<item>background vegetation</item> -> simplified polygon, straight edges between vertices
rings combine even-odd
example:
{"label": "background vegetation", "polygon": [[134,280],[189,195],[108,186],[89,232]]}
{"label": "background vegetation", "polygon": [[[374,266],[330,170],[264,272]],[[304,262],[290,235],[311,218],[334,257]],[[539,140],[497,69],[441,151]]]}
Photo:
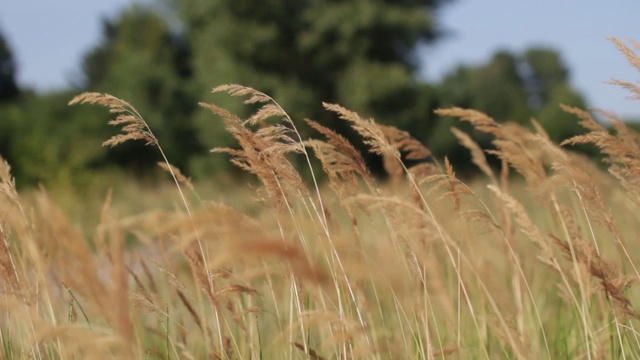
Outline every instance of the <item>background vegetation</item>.
{"label": "background vegetation", "polygon": [[[446,39],[446,30],[438,25],[437,10],[449,3],[444,0],[381,1],[293,1],[257,2],[246,0],[188,1],[157,1],[124,9],[118,17],[104,20],[102,40],[84,56],[81,76],[72,88],[44,94],[18,88],[15,81],[16,67],[6,42],[0,33],[0,57],[3,63],[0,84],[0,152],[12,165],[19,184],[84,186],[90,176],[126,172],[146,180],[155,178],[156,153],[140,144],[128,144],[120,148],[98,149],[87,145],[109,136],[113,131],[105,126],[105,115],[90,109],[67,109],[64,103],[76,93],[83,91],[106,92],[128,100],[146,117],[174,164],[197,179],[238,176],[225,157],[209,157],[208,149],[233,144],[221,123],[213,120],[196,104],[200,101],[215,101],[243,116],[251,110],[232,100],[210,94],[210,88],[223,83],[240,83],[257,88],[274,97],[297,121],[307,117],[337,131],[362,150],[363,144],[351,129],[321,107],[319,101],[338,103],[360,113],[409,132],[441,158],[445,154],[464,175],[476,171],[465,165],[470,158],[449,130],[452,120],[438,119],[433,112],[436,108],[450,106],[472,107],[491,115],[500,122],[510,120],[525,124],[532,115],[544,126],[553,140],[560,140],[581,132],[575,120],[563,116],[557,105],[561,103],[582,107],[588,106],[579,92],[570,85],[570,71],[557,51],[549,48],[534,48],[518,53],[500,51],[488,63],[457,68],[438,83],[427,83],[417,76],[420,66],[429,66],[429,59],[417,58],[417,50]],[[369,154],[364,157],[375,174],[384,175],[380,156]],[[312,132],[304,123],[299,130],[304,138]],[[484,146],[490,146],[487,137],[477,139]]]}

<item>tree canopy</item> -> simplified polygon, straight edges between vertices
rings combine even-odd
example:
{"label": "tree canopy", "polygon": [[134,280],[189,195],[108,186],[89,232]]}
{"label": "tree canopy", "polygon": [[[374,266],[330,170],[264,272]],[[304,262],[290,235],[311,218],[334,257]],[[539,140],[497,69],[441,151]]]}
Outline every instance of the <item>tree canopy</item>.
{"label": "tree canopy", "polygon": [[[105,115],[77,108],[70,113],[63,98],[82,91],[108,92],[133,104],[148,122],[173,163],[191,174],[208,176],[229,171],[226,159],[208,154],[208,148],[234,145],[221,121],[196,105],[199,101],[214,102],[243,116],[252,110],[230,98],[211,94],[211,88],[224,83],[237,83],[253,87],[270,95],[300,124],[304,137],[315,134],[301,120],[311,118],[339,132],[357,145],[361,142],[344,124],[322,108],[322,102],[338,103],[363,115],[408,131],[433,150],[437,156],[448,156],[456,165],[469,157],[451,133],[452,119],[435,118],[435,108],[453,106],[474,108],[487,113],[499,121],[513,120],[525,123],[534,116],[556,141],[580,132],[576,122],[565,121],[558,107],[559,102],[584,107],[585,99],[570,83],[570,71],[556,49],[535,47],[518,54],[508,50],[498,51],[486,64],[460,65],[436,84],[418,80],[417,73],[421,66],[429,66],[429,60],[417,57],[417,49],[441,39],[443,31],[437,20],[437,10],[451,2],[446,0],[363,1],[280,0],[268,2],[244,0],[157,0],[148,4],[125,8],[119,16],[103,20],[102,39],[87,52],[81,65],[83,76],[77,87],[43,95],[30,92],[20,102],[15,97],[21,92],[15,81],[16,68],[8,43],[0,34],[0,111],[5,119],[0,125],[0,152],[14,164],[17,174],[34,182],[46,180],[49,170],[35,169],[34,163],[49,164],[51,169],[67,169],[71,173],[79,172],[83,166],[98,169],[118,168],[144,175],[155,163],[159,154],[142,144],[129,143],[121,148],[79,152],[73,160],[67,157],[69,143],[83,144],[86,139],[99,143],[116,131],[107,127]],[[369,154],[369,165],[381,170],[379,159]],[[38,146],[47,148],[50,160],[40,158]],[[24,125],[29,117],[31,126]]]}
{"label": "tree canopy", "polygon": [[1,32],[0,34],[0,102],[4,102],[13,100],[19,95],[19,88],[16,80],[17,70],[15,61],[11,50],[7,40]]}
{"label": "tree canopy", "polygon": [[[133,7],[123,12],[118,19],[103,21],[103,40],[85,56],[83,63],[85,86],[87,90],[111,93],[135,105],[138,110],[163,142],[163,146],[175,159],[175,166],[186,167],[188,158],[201,149],[191,122],[192,115],[197,105],[197,98],[190,89],[190,78],[192,74],[190,64],[190,51],[183,34],[174,32],[160,12],[152,8]],[[152,149],[146,148],[141,144],[126,144],[122,147],[110,150],[110,155],[118,164],[130,168],[143,168],[154,165],[158,154]]]}
{"label": "tree canopy", "polygon": [[[253,87],[271,95],[287,110],[294,119],[311,118],[340,131],[355,143],[359,141],[344,124],[322,108],[322,102],[336,102],[367,116],[372,116],[381,122],[408,123],[423,120],[418,117],[419,87],[415,79],[415,73],[420,63],[415,51],[418,45],[428,44],[438,39],[441,31],[436,20],[434,11],[448,2],[443,0],[386,1],[285,1],[259,2],[248,0],[226,0],[210,1],[186,0],[173,3],[192,50],[192,60],[195,82],[205,99],[212,98],[206,95],[213,86],[226,83],[237,83]],[[225,144],[220,127],[213,124],[210,114],[201,112],[196,118],[200,141],[208,147]],[[222,98],[215,98],[218,102],[238,113],[246,113],[247,109]],[[308,135],[309,131],[302,126],[303,135]]]}
{"label": "tree canopy", "polygon": [[[581,93],[570,84],[569,70],[558,52],[552,48],[534,47],[519,54],[504,50],[498,52],[486,63],[473,66],[461,65],[445,77],[440,85],[440,106],[445,107],[455,106],[475,109],[486,113],[500,122],[513,121],[529,127],[532,116],[544,127],[553,141],[558,141],[583,132],[575,119],[568,117],[560,110],[559,103],[583,108],[587,105]],[[450,130],[451,125],[469,129],[471,128],[452,120],[440,119],[433,132],[431,147],[438,156],[448,155],[456,163],[467,162],[469,156],[466,150],[455,146],[457,140]],[[489,138],[476,133],[481,146],[490,147]]]}

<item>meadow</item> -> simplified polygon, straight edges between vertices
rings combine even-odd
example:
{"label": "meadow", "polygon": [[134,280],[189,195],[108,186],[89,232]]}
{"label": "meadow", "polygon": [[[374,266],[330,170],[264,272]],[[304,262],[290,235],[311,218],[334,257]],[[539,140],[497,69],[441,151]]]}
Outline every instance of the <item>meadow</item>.
{"label": "meadow", "polygon": [[[360,152],[342,136],[313,120],[303,120],[319,134],[316,139],[302,139],[297,129],[299,119],[291,119],[275,100],[258,90],[238,85],[222,85],[212,90],[239,97],[259,110],[245,120],[214,104],[204,104],[237,140],[237,148],[215,148],[211,152],[228,154],[235,165],[257,177],[259,184],[224,196],[231,201],[214,201],[166,158],[160,141],[131,103],[107,94],[84,93],[70,103],[106,106],[120,132],[104,142],[107,147],[138,140],[156,148],[165,160],[160,165],[174,181],[172,191],[140,190],[86,195],[100,200],[80,224],[43,188],[29,197],[17,191],[8,162],[0,162],[0,268],[3,289],[0,298],[0,356],[4,359],[477,359],[577,359],[640,358],[639,283],[640,252],[636,250],[640,225],[640,136],[609,112],[597,111],[614,129],[605,128],[586,110],[563,106],[567,118],[577,118],[588,133],[554,144],[534,119],[529,128],[513,123],[499,123],[487,115],[471,109],[454,108],[438,110],[439,116],[456,118],[473,126],[473,135],[451,128],[482,175],[468,182],[459,178],[447,159],[434,159],[428,149],[406,132],[374,122],[336,104],[323,104],[360,134],[370,151],[381,156],[390,178],[383,182],[372,176]],[[593,144],[605,158],[606,170],[571,149],[576,144]],[[612,39],[633,66],[640,71],[640,56],[623,43]],[[493,148],[481,150],[472,135],[491,136]],[[637,101],[640,89],[636,83],[612,81],[630,90]],[[124,211],[119,202],[138,203],[135,212]],[[500,167],[490,167],[487,155],[500,159]]]}

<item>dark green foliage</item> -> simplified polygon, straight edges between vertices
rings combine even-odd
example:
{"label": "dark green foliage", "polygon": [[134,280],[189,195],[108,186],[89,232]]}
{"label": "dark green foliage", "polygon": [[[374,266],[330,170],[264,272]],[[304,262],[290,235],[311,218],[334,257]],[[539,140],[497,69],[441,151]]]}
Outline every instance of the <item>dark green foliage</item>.
{"label": "dark green foliage", "polygon": [[99,145],[107,135],[107,130],[104,126],[106,121],[105,114],[90,108],[80,110],[71,108],[65,105],[75,91],[68,91],[45,95],[26,94],[21,100],[0,108],[0,115],[4,129],[0,133],[7,136],[7,141],[3,143],[2,155],[9,161],[13,168],[15,177],[23,184],[68,185],[80,185],[87,179],[88,169],[105,166],[104,151]]}
{"label": "dark green foliage", "polygon": [[[189,158],[202,149],[196,137],[192,121],[192,116],[197,105],[197,98],[191,89],[190,49],[184,36],[171,30],[167,22],[161,14],[152,9],[135,7],[125,11],[117,20],[105,20],[103,27],[104,36],[102,42],[85,57],[83,65],[87,90],[110,93],[133,104],[143,116],[176,166],[184,168]],[[119,165],[138,173],[154,166],[159,157],[157,151],[140,143],[132,143],[109,151],[109,158]]]}
{"label": "dark green foliage", "polygon": [[[516,54],[506,51],[497,52],[488,63],[473,67],[461,66],[446,77],[440,85],[440,99],[442,108],[453,106],[476,109],[484,112],[499,122],[513,121],[529,126],[533,116],[545,129],[553,141],[558,142],[570,137],[585,132],[575,118],[565,113],[560,109],[559,104],[563,104],[585,108],[586,102],[580,93],[572,87],[569,81],[569,72],[559,53],[553,49],[543,48],[532,48],[521,54]],[[456,146],[457,140],[450,132],[450,127],[455,126],[467,131],[472,131],[470,126],[448,119],[439,119],[428,144],[437,156],[449,156],[453,163],[459,164],[468,163],[469,155],[467,151]],[[492,147],[489,143],[491,137],[475,133],[474,137],[482,147]]]}
{"label": "dark green foliage", "polygon": [[0,33],[0,103],[2,103],[16,99],[20,93],[16,80],[16,64],[11,50],[7,41],[2,33]]}
{"label": "dark green foliage", "polygon": [[[193,50],[194,77],[208,102],[213,98],[205,94],[215,85],[225,83],[238,83],[258,89],[272,96],[297,120],[307,117],[338,130],[357,144],[360,140],[350,132],[347,126],[322,109],[321,102],[339,103],[366,116],[373,116],[380,122],[404,125],[426,120],[418,116],[428,112],[418,110],[420,90],[414,76],[418,64],[414,51],[417,45],[434,41],[438,36],[438,28],[432,11],[446,2],[439,0],[405,1],[285,1],[259,2],[247,0],[229,0],[209,1],[187,0],[173,3],[179,10]],[[227,145],[214,121],[208,113],[202,112],[197,121],[201,141],[209,147]],[[225,99],[215,98],[217,103],[237,113],[247,113],[247,109]],[[314,134],[302,126],[303,136]]]}
{"label": "dark green foliage", "polygon": [[540,48],[534,48],[525,52],[522,56],[523,65],[525,68],[523,77],[529,91],[530,103],[533,108],[538,109],[551,101],[555,99],[553,92],[559,87],[566,86],[569,79],[569,72],[560,56],[558,52],[552,49]]}
{"label": "dark green foliage", "polygon": [[[87,169],[103,170],[115,167],[146,177],[159,159],[158,150],[141,142],[130,142],[113,149],[101,149],[98,145],[117,131],[106,124],[108,118],[102,113],[77,107],[68,110],[65,103],[74,95],[85,90],[110,93],[133,104],[149,125],[172,163],[191,175],[216,176],[234,173],[224,155],[210,155],[207,150],[214,147],[235,146],[221,120],[197,106],[199,101],[213,102],[237,114],[248,115],[251,109],[235,99],[209,93],[213,87],[225,83],[238,83],[258,89],[272,96],[295,120],[304,138],[319,135],[303,123],[303,118],[310,118],[339,132],[363,150],[361,139],[344,123],[322,108],[322,102],[337,103],[362,115],[407,131],[432,149],[437,158],[448,157],[457,168],[469,160],[468,150],[460,147],[450,128],[455,126],[469,132],[482,146],[490,147],[489,140],[457,121],[435,117],[434,109],[452,106],[474,108],[485,112],[499,121],[511,120],[527,124],[532,115],[544,126],[554,141],[560,141],[581,131],[574,118],[563,113],[558,106],[559,102],[585,108],[585,99],[569,84],[569,72],[558,52],[545,48],[532,48],[520,54],[503,51],[496,53],[488,63],[476,66],[460,66],[437,85],[420,82],[415,74],[424,59],[417,60],[416,49],[440,39],[441,31],[435,18],[436,10],[450,1],[444,0],[364,1],[279,0],[268,2],[244,0],[161,0],[125,9],[117,18],[103,20],[103,39],[84,56],[82,64],[83,78],[76,89],[44,95],[31,94],[28,90],[22,98],[15,82],[15,64],[7,43],[0,33],[0,154],[9,159],[22,182],[54,181],[63,182]],[[373,171],[380,174],[382,168],[380,158],[363,151]]]}

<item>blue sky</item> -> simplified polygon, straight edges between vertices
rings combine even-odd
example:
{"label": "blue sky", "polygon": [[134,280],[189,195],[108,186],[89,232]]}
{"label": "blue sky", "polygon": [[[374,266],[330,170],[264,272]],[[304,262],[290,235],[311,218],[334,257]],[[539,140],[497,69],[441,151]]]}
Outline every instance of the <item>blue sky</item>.
{"label": "blue sky", "polygon": [[[425,52],[425,78],[436,80],[461,63],[470,64],[487,61],[497,49],[520,51],[534,45],[551,46],[559,50],[571,70],[572,81],[586,96],[591,105],[613,111],[624,117],[640,118],[640,104],[626,99],[627,93],[604,82],[613,78],[629,81],[638,81],[640,74],[629,66],[623,57],[606,38],[611,35],[622,39],[640,39],[640,0],[540,0],[534,1],[512,0],[458,0],[440,11],[439,18],[446,29],[451,33],[450,37]],[[137,2],[133,0],[64,0],[54,1],[18,0],[4,0],[0,6],[0,28],[8,39],[18,61],[20,83],[41,90],[55,89],[69,84],[78,74],[81,56],[100,38],[100,19],[104,16],[113,16],[123,6]]]}

